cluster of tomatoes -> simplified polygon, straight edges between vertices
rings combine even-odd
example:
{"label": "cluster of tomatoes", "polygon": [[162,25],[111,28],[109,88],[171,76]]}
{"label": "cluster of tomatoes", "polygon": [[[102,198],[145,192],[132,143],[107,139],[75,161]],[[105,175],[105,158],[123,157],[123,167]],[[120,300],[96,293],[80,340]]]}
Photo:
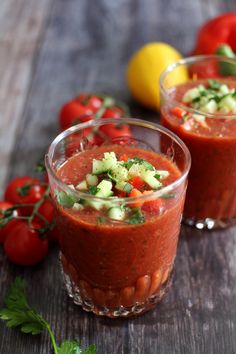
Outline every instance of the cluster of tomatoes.
{"label": "cluster of tomatoes", "polygon": [[[0,201],[0,241],[8,258],[16,264],[21,265],[28,266],[36,264],[44,259],[48,252],[49,242],[58,240],[59,233],[55,224],[54,211],[54,207],[50,197],[49,187],[48,183],[32,177],[26,176],[14,178],[6,187],[4,195],[4,201]],[[59,115],[59,124],[62,131],[73,125],[100,118],[120,118],[125,116],[129,116],[129,109],[122,103],[116,101],[113,97],[101,95],[87,94],[83,94],[66,103],[61,109]],[[119,137],[131,137],[131,133],[127,125],[118,126],[114,123],[101,127],[102,134],[111,139]],[[85,131],[91,138],[91,128]],[[94,140],[94,144],[99,142]]]}
{"label": "cluster of tomatoes", "polygon": [[38,179],[26,176],[16,178],[9,183],[5,189],[4,200],[0,202],[1,217],[0,220],[0,243],[2,243],[6,254],[11,261],[20,265],[33,265],[44,259],[47,254],[49,241],[57,240],[58,233],[55,225],[54,216],[54,208],[49,195],[49,187],[47,183],[43,182]]}

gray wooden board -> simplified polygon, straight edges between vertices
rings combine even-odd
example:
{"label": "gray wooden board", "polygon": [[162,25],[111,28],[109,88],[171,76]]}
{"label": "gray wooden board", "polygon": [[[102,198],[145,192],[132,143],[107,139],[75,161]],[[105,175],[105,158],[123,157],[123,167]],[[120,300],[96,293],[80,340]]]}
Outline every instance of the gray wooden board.
{"label": "gray wooden board", "polygon": [[[2,45],[0,53],[0,70],[2,79],[0,83],[1,113],[0,125],[1,133],[1,165],[0,181],[1,187],[9,179],[17,175],[31,174],[36,161],[42,157],[51,140],[58,133],[57,116],[59,106],[80,91],[105,91],[129,103],[134,116],[156,121],[157,115],[138,106],[129,95],[124,75],[126,63],[133,51],[148,41],[167,41],[185,54],[191,51],[196,30],[206,19],[224,11],[236,10],[236,1],[210,0],[162,0],[46,0],[39,2],[2,0],[0,11],[0,41]],[[96,317],[83,311],[68,298],[63,287],[57,259],[59,250],[53,247],[44,263],[33,268],[25,269],[11,265],[0,251],[0,304],[8,287],[17,274],[22,276],[28,281],[31,300],[51,324],[59,342],[67,338],[79,339],[83,346],[93,343],[97,345],[98,354],[167,354],[176,353],[187,354],[236,353],[236,229],[232,228],[225,231],[205,232],[195,230],[183,226],[177,255],[173,285],[166,297],[155,310],[136,319],[114,320]],[[50,354],[50,342],[46,335],[35,337],[24,335],[15,330],[9,330],[0,322],[0,353]]]}

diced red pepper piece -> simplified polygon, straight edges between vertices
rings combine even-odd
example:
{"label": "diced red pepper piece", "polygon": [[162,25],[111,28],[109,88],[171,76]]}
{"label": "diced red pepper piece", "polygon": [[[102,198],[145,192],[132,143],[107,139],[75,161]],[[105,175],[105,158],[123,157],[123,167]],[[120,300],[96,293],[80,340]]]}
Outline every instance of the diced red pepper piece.
{"label": "diced red pepper piece", "polygon": [[119,160],[122,161],[127,162],[128,160],[128,156],[125,154],[124,154],[120,156]]}
{"label": "diced red pepper piece", "polygon": [[140,188],[144,186],[145,183],[144,182],[141,177],[137,176],[133,176],[129,181],[129,182],[134,188],[139,190]]}
{"label": "diced red pepper piece", "polygon": [[171,110],[171,113],[177,117],[179,118],[183,118],[187,113],[186,111],[181,108],[177,106],[175,108],[174,106]]}
{"label": "diced red pepper piece", "polygon": [[[141,192],[137,189],[134,188],[129,194],[128,196],[131,198],[136,197],[142,196],[143,195],[142,192]],[[136,202],[135,202],[131,204],[130,203],[130,207],[137,208],[142,206],[143,202],[144,201],[138,201]]]}

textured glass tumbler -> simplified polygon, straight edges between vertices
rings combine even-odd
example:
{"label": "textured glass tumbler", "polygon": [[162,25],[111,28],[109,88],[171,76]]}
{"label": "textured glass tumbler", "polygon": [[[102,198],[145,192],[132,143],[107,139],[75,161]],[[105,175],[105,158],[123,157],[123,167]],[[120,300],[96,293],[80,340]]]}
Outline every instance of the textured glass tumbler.
{"label": "textured glass tumbler", "polygon": [[[218,56],[197,56],[184,59],[171,65],[162,73],[160,81],[161,91],[161,123],[180,137],[189,148],[192,160],[184,211],[184,222],[199,229],[223,228],[236,224],[236,114],[227,113],[211,113],[193,108],[183,103],[182,98],[186,91],[200,85],[208,87],[208,85],[226,84],[232,89],[236,89],[236,60]],[[184,117],[177,117],[176,112],[185,112]],[[187,116],[195,118],[189,120]]]}
{"label": "textured glass tumbler", "polygon": [[[60,230],[61,265],[66,287],[75,304],[81,305],[84,310],[111,317],[125,317],[140,314],[154,307],[164,294],[170,283],[178,239],[187,183],[187,177],[190,166],[190,155],[188,150],[179,138],[165,128],[153,123],[132,118],[115,120],[116,124],[126,125],[132,133],[132,137],[122,137],[98,143],[97,148],[94,138],[92,145],[87,138],[88,129],[92,129],[94,135],[99,134],[99,128],[110,124],[114,124],[114,119],[108,119],[96,120],[74,126],[56,137],[49,148],[46,158],[46,164],[52,196],[56,209],[56,220]],[[110,151],[117,150],[125,152],[129,148],[140,149],[159,154],[179,168],[179,176],[174,182],[160,190],[144,196],[132,198],[114,198],[113,203],[127,207],[148,201],[163,200],[162,207],[153,215],[143,223],[137,224],[129,224],[124,221],[112,221],[106,220],[95,224],[87,213],[85,221],[81,216],[81,212],[72,210],[59,204],[57,198],[58,191],[69,193],[75,198],[85,198],[91,202],[108,202],[110,198],[101,198],[79,192],[71,188],[60,180],[57,173],[60,168],[68,159],[77,154],[79,159],[80,152],[93,151],[102,147],[107,145]],[[88,209],[91,214],[95,211]]]}

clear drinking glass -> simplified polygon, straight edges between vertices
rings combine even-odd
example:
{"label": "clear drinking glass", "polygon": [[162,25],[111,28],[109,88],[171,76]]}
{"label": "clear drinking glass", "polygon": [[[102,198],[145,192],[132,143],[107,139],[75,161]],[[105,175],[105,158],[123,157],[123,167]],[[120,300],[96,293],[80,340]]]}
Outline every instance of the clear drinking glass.
{"label": "clear drinking glass", "polygon": [[[226,84],[232,90],[236,88],[236,60],[220,56],[196,56],[181,60],[169,66],[162,74],[160,79],[161,95],[161,123],[180,137],[186,144],[190,150],[192,161],[184,211],[184,220],[187,224],[201,229],[205,228],[210,229],[228,227],[236,222],[236,114],[228,113],[222,108],[221,112],[211,112],[211,104],[215,105],[213,94],[211,103],[207,109],[201,110],[185,104],[182,99],[185,92],[189,89],[202,85],[208,88],[218,84]],[[198,96],[195,100],[195,106],[198,106]],[[227,89],[224,96],[222,90],[222,98],[227,96]],[[206,93],[202,89],[202,97]]]}
{"label": "clear drinking glass", "polygon": [[[129,128],[132,133],[132,137],[120,137],[113,139],[106,138],[101,141],[101,127],[114,126],[114,119],[107,119],[95,120],[74,126],[58,135],[49,148],[46,158],[46,164],[52,197],[56,210],[56,220],[60,230],[60,257],[65,284],[70,297],[86,311],[91,311],[98,315],[105,315],[110,317],[129,316],[139,314],[153,308],[162,297],[169,286],[175,257],[187,182],[187,177],[190,166],[190,154],[184,143],[176,136],[165,128],[153,123],[131,118],[115,120],[118,126]],[[76,169],[69,171],[70,175],[77,174],[79,168],[83,169],[85,163],[91,163],[93,154],[101,150],[129,153],[135,150],[141,158],[144,154],[151,154],[155,158],[158,154],[179,173],[176,180],[162,189],[151,194],[133,198],[113,198],[112,204],[139,211],[144,202],[154,202],[160,206],[156,209],[150,208],[150,213],[144,222],[138,223],[128,223],[124,221],[114,221],[104,217],[104,211],[91,208],[80,210],[71,205],[62,205],[58,201],[58,195],[69,195],[72,201],[84,199],[89,203],[111,203],[111,198],[101,198],[86,194],[73,189],[59,178],[58,173],[68,159],[76,158],[79,164]],[[93,140],[88,141],[88,134],[92,130]]]}

